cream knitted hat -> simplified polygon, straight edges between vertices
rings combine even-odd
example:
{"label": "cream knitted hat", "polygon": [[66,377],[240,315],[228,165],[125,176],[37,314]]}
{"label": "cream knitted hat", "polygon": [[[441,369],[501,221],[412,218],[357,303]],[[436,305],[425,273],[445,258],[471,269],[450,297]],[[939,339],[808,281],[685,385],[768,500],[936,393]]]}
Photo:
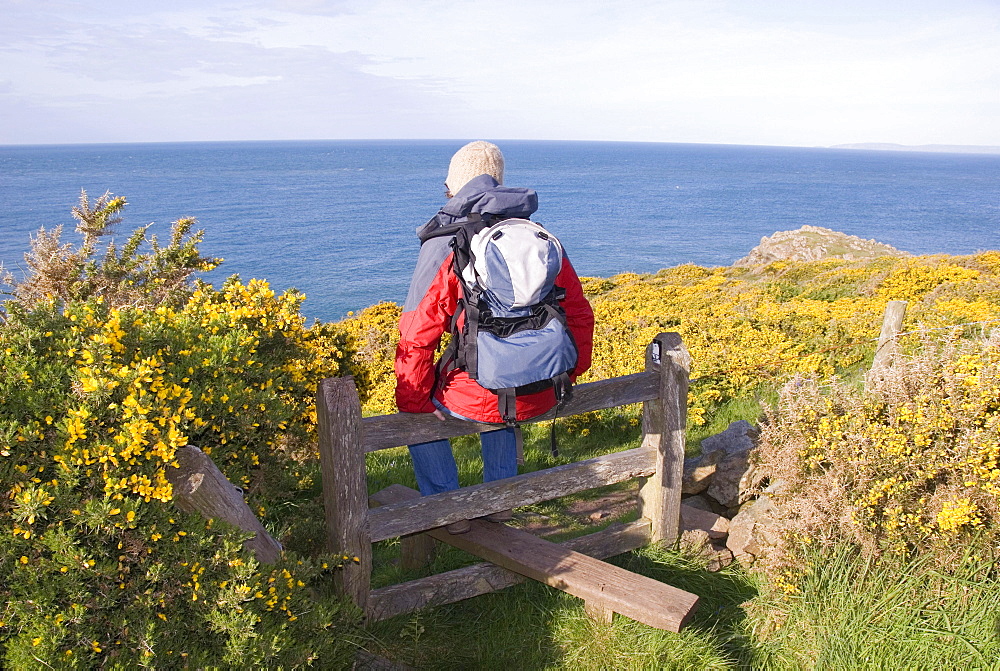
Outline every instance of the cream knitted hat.
{"label": "cream knitted hat", "polygon": [[452,195],[456,193],[471,180],[480,175],[487,174],[493,177],[498,183],[503,184],[504,164],[504,158],[499,148],[494,144],[484,141],[475,141],[467,144],[457,151],[451,159],[445,184]]}

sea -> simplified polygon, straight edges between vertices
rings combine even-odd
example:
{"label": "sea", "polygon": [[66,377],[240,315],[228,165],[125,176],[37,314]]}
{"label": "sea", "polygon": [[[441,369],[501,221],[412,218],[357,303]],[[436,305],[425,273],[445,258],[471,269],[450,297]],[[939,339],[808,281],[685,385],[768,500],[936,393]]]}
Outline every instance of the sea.
{"label": "sea", "polygon": [[[415,231],[445,203],[443,182],[450,157],[465,141],[280,141],[248,142],[0,146],[0,262],[18,277],[25,269],[23,258],[35,230],[63,225],[63,241],[79,244],[71,212],[83,189],[93,199],[108,191],[129,200],[115,238],[122,242],[134,228],[152,223],[148,232],[168,241],[172,220],[193,216],[204,231],[202,254],[225,259],[223,265],[202,278],[218,286],[229,275],[265,279],[278,291],[293,288],[307,295],[302,310],[308,318],[331,322],[379,301],[403,301],[418,249]],[[538,141],[498,141],[506,157],[506,185],[534,187],[540,198],[535,218],[560,238],[580,275],[606,277],[625,272],[648,273],[685,263],[707,266],[729,265],[746,254],[765,236],[806,225],[820,226],[885,243],[916,254],[967,254],[1000,247],[1000,155],[934,153],[696,144]]]}

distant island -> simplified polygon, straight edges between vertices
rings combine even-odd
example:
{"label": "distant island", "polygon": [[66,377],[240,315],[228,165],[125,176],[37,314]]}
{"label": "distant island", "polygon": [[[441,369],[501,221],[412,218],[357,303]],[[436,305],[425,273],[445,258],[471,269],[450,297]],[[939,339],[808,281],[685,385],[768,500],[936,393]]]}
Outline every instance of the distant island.
{"label": "distant island", "polygon": [[945,153],[990,154],[1000,154],[1000,146],[960,145],[944,145],[938,144],[916,145],[903,145],[891,143],[855,143],[853,144],[840,144],[829,147],[835,149],[844,149],[890,151],[930,152]]}

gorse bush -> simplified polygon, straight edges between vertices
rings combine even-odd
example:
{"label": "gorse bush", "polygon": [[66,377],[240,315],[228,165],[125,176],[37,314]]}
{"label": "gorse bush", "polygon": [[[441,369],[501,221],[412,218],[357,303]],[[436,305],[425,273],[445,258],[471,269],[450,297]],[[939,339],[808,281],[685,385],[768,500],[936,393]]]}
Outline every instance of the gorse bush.
{"label": "gorse bush", "polygon": [[[692,357],[692,380],[688,420],[696,426],[721,403],[773,387],[794,374],[829,376],[870,361],[887,300],[909,300],[904,328],[934,328],[1000,318],[1000,252],[988,252],[966,257],[884,257],[869,261],[824,260],[811,262],[777,262],[755,270],[682,265],[651,275],[624,274],[605,279],[583,278],[583,287],[594,308],[596,318],[594,363],[582,382],[640,372],[644,367],[644,347],[661,331],[679,331]],[[398,307],[381,303],[343,322],[346,329],[365,342],[364,376],[369,392],[368,413],[392,412],[392,360],[398,334],[395,329]]]}
{"label": "gorse bush", "polygon": [[371,414],[390,414],[396,411],[394,396],[395,382],[393,367],[398,335],[397,325],[402,310],[397,304],[384,302],[367,308],[356,315],[352,313],[339,325],[347,336],[352,350],[356,384],[366,392],[365,411]]}
{"label": "gorse bush", "polygon": [[1000,512],[1000,334],[986,339],[960,340],[956,334],[937,342],[926,337],[918,351],[870,378],[867,389],[837,381],[793,380],[783,387],[778,405],[762,431],[760,473],[783,484],[780,498],[791,501],[790,538],[826,541],[849,539],[873,552],[904,554],[916,550],[951,555],[958,539],[975,535],[997,547],[1000,540],[995,523]]}
{"label": "gorse bush", "polygon": [[121,220],[120,213],[126,205],[126,199],[105,194],[92,204],[86,192],[82,192],[79,203],[72,211],[77,221],[77,231],[84,240],[76,250],[71,244],[62,244],[62,225],[50,231],[39,229],[24,260],[30,273],[23,282],[14,283],[12,277],[7,277],[15,298],[24,305],[30,305],[48,298],[69,301],[99,295],[113,306],[132,305],[155,306],[171,300],[183,300],[188,290],[192,273],[215,269],[222,260],[200,256],[197,247],[202,237],[201,231],[191,234],[194,219],[180,219],[173,224],[170,243],[164,248],[155,236],[147,236],[148,226],[137,229],[120,249],[113,243],[107,245],[102,258],[96,256],[101,239],[111,234]]}
{"label": "gorse bush", "polygon": [[[0,482],[0,639],[7,668],[34,668],[41,664],[70,668],[158,666],[300,666],[317,660],[336,666],[344,662],[354,615],[334,599],[321,598],[338,558],[288,552],[276,566],[261,566],[242,548],[245,532],[174,508],[166,470],[174,465],[176,449],[190,443],[202,447],[234,483],[244,488],[250,505],[269,526],[294,535],[296,521],[273,517],[271,510],[293,497],[315,500],[315,385],[320,378],[348,373],[346,337],[338,328],[305,326],[299,310],[302,296],[291,292],[278,296],[264,282],[230,279],[219,289],[176,282],[196,266],[197,251],[139,253],[139,229],[119,257],[113,250],[97,261],[93,239],[81,250],[63,250],[79,272],[30,277],[18,287],[0,332]],[[306,515],[322,516],[313,502]],[[107,231],[94,225],[92,235]]]}

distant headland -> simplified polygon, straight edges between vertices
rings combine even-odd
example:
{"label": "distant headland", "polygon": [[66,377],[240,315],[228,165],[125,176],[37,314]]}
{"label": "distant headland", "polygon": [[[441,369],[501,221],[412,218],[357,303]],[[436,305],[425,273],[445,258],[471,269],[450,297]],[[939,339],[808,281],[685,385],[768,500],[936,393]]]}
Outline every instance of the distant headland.
{"label": "distant headland", "polygon": [[836,149],[845,149],[889,151],[929,152],[944,153],[987,154],[1000,154],[1000,146],[962,145],[946,145],[938,144],[916,145],[905,145],[890,143],[855,143],[834,145],[829,148]]}

